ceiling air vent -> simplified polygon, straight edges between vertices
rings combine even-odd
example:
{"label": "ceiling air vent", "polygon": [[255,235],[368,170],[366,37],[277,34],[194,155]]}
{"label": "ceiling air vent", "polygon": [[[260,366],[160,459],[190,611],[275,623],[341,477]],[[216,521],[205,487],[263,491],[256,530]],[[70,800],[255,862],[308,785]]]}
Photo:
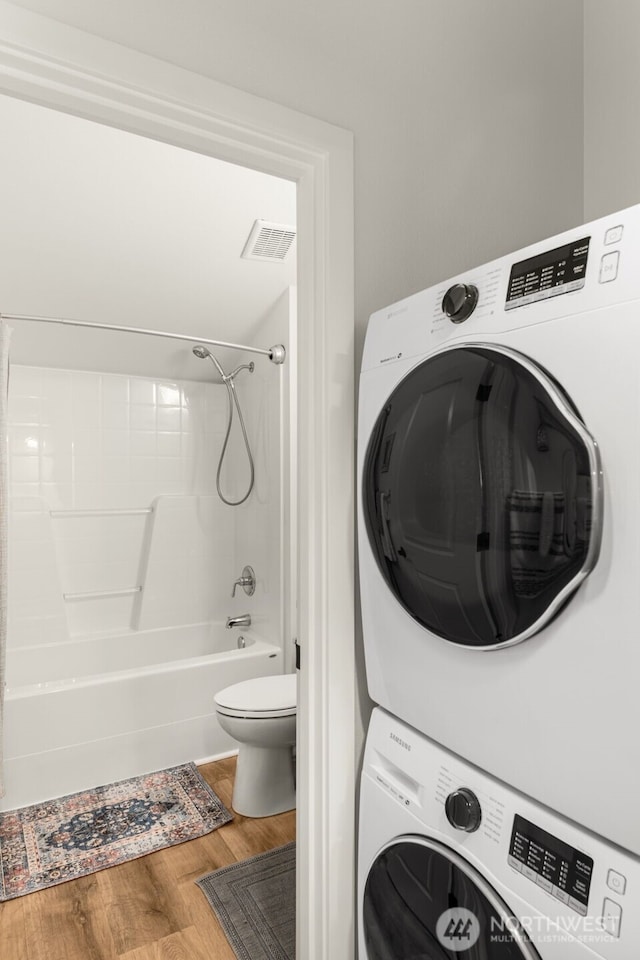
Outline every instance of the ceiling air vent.
{"label": "ceiling air vent", "polygon": [[285,259],[291,248],[296,238],[296,230],[295,226],[271,223],[263,220],[256,220],[241,255],[244,259],[268,261],[281,261]]}

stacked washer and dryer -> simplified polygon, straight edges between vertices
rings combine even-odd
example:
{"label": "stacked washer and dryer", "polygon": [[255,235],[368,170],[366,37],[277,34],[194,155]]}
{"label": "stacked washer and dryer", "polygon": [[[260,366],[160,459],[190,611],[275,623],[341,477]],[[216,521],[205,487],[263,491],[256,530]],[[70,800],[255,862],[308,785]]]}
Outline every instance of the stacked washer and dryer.
{"label": "stacked washer and dryer", "polygon": [[361,786],[358,870],[359,960],[588,960],[635,960],[640,954],[640,383],[640,205],[522,250],[378,311],[370,319],[363,356],[359,408],[359,545],[363,627],[369,692],[376,705],[368,732]]}

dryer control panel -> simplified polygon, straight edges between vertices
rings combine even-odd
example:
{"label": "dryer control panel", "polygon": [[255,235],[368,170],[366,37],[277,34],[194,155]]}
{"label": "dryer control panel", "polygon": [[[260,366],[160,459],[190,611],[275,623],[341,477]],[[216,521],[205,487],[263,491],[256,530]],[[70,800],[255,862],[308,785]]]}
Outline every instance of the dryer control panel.
{"label": "dryer control panel", "polygon": [[584,288],[590,241],[591,237],[585,237],[580,239],[513,264],[510,273],[507,291],[505,309],[509,310],[538,301]]}
{"label": "dryer control panel", "polygon": [[635,267],[640,249],[640,209],[638,205],[526,247],[428,288],[373,313],[369,323],[363,352],[362,371],[374,370],[390,363],[404,363],[426,355],[457,339],[473,342],[476,337],[487,340],[515,330],[550,321],[574,319],[578,327],[581,315],[638,299],[637,271]]}

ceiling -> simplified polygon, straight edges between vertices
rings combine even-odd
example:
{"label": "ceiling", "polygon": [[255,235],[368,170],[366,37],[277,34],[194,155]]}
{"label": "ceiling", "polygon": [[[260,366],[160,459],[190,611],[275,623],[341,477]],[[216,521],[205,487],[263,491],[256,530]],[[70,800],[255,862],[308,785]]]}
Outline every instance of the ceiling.
{"label": "ceiling", "polygon": [[[296,192],[294,183],[33,104],[0,95],[0,127],[4,144],[0,156],[0,313],[66,317],[89,321],[155,329],[235,342],[255,342],[261,318],[296,279],[295,244],[284,262],[249,261],[240,257],[255,219],[290,225],[296,224]],[[189,375],[179,357],[186,351],[177,342],[16,321],[13,325],[12,356],[13,362],[112,370],[145,375]],[[195,377],[205,376],[205,365],[197,363]]]}

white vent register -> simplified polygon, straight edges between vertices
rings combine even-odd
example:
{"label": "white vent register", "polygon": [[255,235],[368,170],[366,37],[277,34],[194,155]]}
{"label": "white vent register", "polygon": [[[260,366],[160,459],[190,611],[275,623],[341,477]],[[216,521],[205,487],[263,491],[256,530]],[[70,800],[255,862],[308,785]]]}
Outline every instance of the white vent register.
{"label": "white vent register", "polygon": [[262,220],[256,220],[241,255],[244,259],[268,261],[278,260],[283,261],[287,256],[296,238],[296,230],[295,226],[272,223]]}

